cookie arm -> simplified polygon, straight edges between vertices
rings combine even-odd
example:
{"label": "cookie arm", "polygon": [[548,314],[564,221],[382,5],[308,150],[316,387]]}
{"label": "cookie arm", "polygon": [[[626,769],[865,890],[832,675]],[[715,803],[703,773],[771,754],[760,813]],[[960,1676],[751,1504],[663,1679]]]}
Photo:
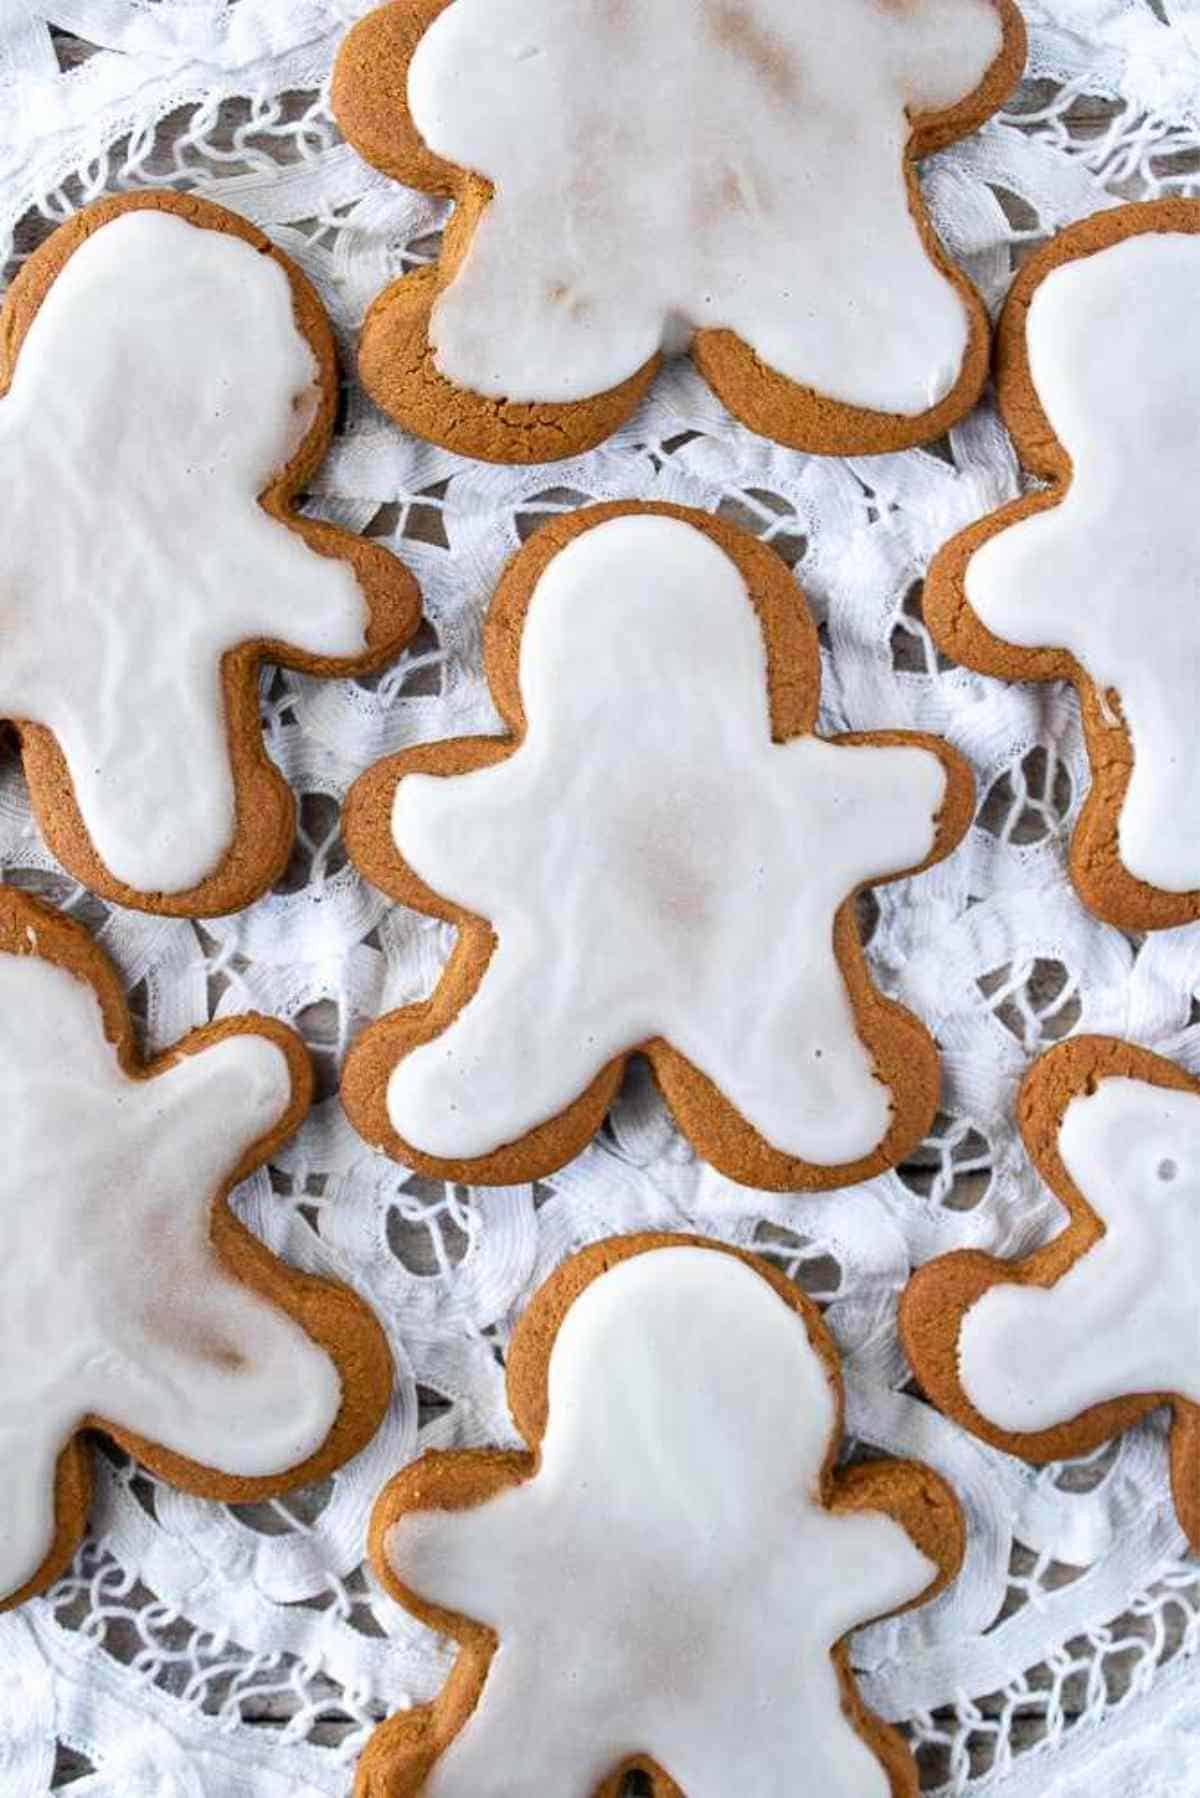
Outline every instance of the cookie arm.
{"label": "cookie arm", "polygon": [[491,895],[512,891],[522,872],[505,852],[515,839],[504,823],[512,784],[507,761],[490,767],[477,766],[462,772],[418,771],[403,775],[395,787],[389,822],[397,853],[419,880],[442,899],[492,920]]}
{"label": "cookie arm", "polygon": [[819,748],[834,754],[824,792],[827,839],[834,857],[840,837],[845,868],[840,887],[842,893],[868,881],[893,878],[921,867],[936,853],[945,853],[961,833],[969,815],[970,777],[944,747],[911,733],[848,733]]}
{"label": "cookie arm", "polygon": [[[284,662],[296,659],[316,663],[359,662],[368,658],[372,607],[353,555],[339,556],[324,535],[307,531],[307,521],[282,521],[260,506],[246,522],[246,530],[258,540],[257,556],[270,559],[276,574],[270,585],[246,597],[247,636],[264,641],[269,658]],[[367,583],[378,578],[378,567],[363,561]],[[305,539],[312,533],[321,547],[314,547]]]}
{"label": "cookie arm", "polygon": [[521,1578],[530,1574],[524,1524],[526,1497],[522,1484],[498,1492],[468,1509],[434,1508],[406,1511],[387,1527],[381,1544],[388,1571],[405,1590],[440,1610],[496,1628],[502,1620],[506,1593],[519,1605]]}
{"label": "cookie arm", "polygon": [[[1085,557],[1078,567],[1071,552],[1070,498],[1056,506],[1022,515],[978,544],[964,564],[962,576],[963,593],[969,609],[992,636],[1019,649],[1061,649],[1062,628],[1055,613],[1099,603],[1099,597],[1085,590],[1091,585]],[[1047,605],[1045,594],[1055,596]]]}
{"label": "cookie arm", "polygon": [[881,1510],[860,1509],[856,1506],[828,1519],[829,1563],[853,1569],[853,1579],[830,1585],[821,1608],[821,1629],[831,1643],[866,1622],[899,1609],[913,1602],[938,1580],[939,1565],[922,1552],[899,1522]]}
{"label": "cookie arm", "polygon": [[[212,1206],[232,1179],[259,1158],[295,1110],[290,1059],[275,1039],[239,1029],[177,1060],[149,1079],[132,1084],[127,1101],[140,1125],[142,1170],[147,1190],[160,1196],[144,1218],[137,1253],[113,1266],[121,1324],[111,1326],[114,1347],[91,1401],[92,1410],[124,1440],[145,1444],[153,1465],[165,1454],[213,1471],[218,1482],[276,1476],[307,1461],[324,1444],[338,1417],[344,1395],[334,1361],[283,1308],[231,1273],[212,1244]],[[86,1369],[79,1386],[87,1393]]]}

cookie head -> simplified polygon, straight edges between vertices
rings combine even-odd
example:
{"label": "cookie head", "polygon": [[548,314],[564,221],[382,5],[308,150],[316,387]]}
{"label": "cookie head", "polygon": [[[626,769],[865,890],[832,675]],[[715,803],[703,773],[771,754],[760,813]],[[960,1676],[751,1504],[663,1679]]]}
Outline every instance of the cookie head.
{"label": "cookie head", "polygon": [[319,673],[373,666],[400,646],[417,622],[417,590],[388,552],[290,512],[292,494],[317,464],[330,430],[336,385],[332,340],[314,293],[264,238],[232,215],[193,199],[150,193],[101,202],[62,226],[28,262],[5,301],[3,341],[10,360],[0,371],[0,458],[8,499],[0,559],[0,713],[17,723],[35,810],[53,849],[82,882],[123,903],[193,914],[234,909],[268,885],[290,848],[293,802],[262,751],[255,669],[264,652]]}
{"label": "cookie head", "polygon": [[[994,0],[844,0],[836,7],[775,0],[656,0],[648,6],[590,0],[563,7],[552,0],[457,0],[441,8],[402,1],[359,25],[340,58],[333,99],[346,133],[388,171],[422,186],[445,178],[461,209],[433,281],[388,290],[367,319],[363,377],[385,404],[434,437],[459,436],[480,455],[514,451],[527,424],[540,454],[551,423],[566,433],[560,456],[608,431],[618,394],[634,401],[662,352],[688,348],[730,409],[758,428],[807,448],[891,447],[937,433],[937,421],[965,409],[986,360],[986,327],[971,289],[947,264],[923,212],[908,158],[986,117],[1020,64],[1019,20]],[[421,305],[426,363],[388,367]],[[466,397],[453,418],[424,415],[440,382]],[[405,116],[389,138],[387,105]]]}
{"label": "cookie head", "polygon": [[[237,235],[199,230],[179,215],[142,209],[120,213],[73,252],[68,278],[50,285],[15,367],[2,415],[9,429],[27,435],[41,405],[61,392],[67,399],[54,416],[61,454],[94,444],[98,425],[104,425],[133,499],[147,489],[168,519],[183,490],[197,511],[259,494],[294,455],[314,419],[321,398],[321,371],[311,346],[295,320],[289,281],[279,261],[257,253]],[[330,618],[330,647],[361,648],[362,602],[356,619]],[[350,607],[356,598],[350,569],[333,564],[330,571],[331,596],[340,586]],[[190,578],[179,543],[180,580]]]}
{"label": "cookie head", "polygon": [[[830,1798],[883,1798],[916,1790],[912,1764],[897,1738],[864,1710],[849,1675],[841,1638],[861,1621],[910,1604],[938,1585],[957,1560],[954,1501],[924,1469],[886,1462],[856,1491],[829,1471],[841,1417],[836,1362],[817,1320],[757,1263],[690,1241],[638,1238],[598,1246],[564,1267],[535,1302],[511,1350],[509,1381],[514,1413],[538,1454],[498,1482],[494,1455],[435,1456],[400,1475],[380,1501],[371,1533],[387,1586],[421,1615],[445,1621],[466,1649],[433,1712],[385,1725],[365,1756],[359,1791],[481,1798],[513,1789],[518,1756],[533,1758],[550,1791],[607,1792],[623,1767],[649,1770],[656,1794],[743,1789],[767,1796],[792,1791],[798,1764]],[[928,1507],[916,1539],[908,1532],[918,1491]],[[484,1651],[470,1619],[485,1621],[497,1652]]]}
{"label": "cookie head", "polygon": [[1103,248],[1054,266],[1036,286],[1027,311],[1026,334],[1030,373],[1041,406],[1072,466],[1073,504],[1087,503],[1121,456],[1123,479],[1152,486],[1174,475],[1177,490],[1186,478],[1187,458],[1193,455],[1200,403],[1200,351],[1189,328],[1200,287],[1200,236],[1180,231],[1149,231],[1122,237]]}
{"label": "cookie head", "polygon": [[[489,674],[515,737],[483,745],[446,745],[380,767],[358,788],[347,812],[347,840],[369,873],[401,898],[442,909],[462,925],[459,953],[433,1006],[369,1030],[354,1051],[343,1091],[369,1141],[382,1120],[395,1153],[487,1179],[513,1177],[510,1145],[545,1166],[582,1146],[631,1048],[645,1049],[685,1130],[723,1166],[774,1185],[829,1183],[888,1157],[930,1095],[895,1054],[894,1023],[912,1045],[908,1018],[878,1005],[859,962],[846,902],[861,883],[921,865],[955,839],[967,811],[962,767],[927,738],[830,742],[811,734],[819,677],[815,635],[790,578],[772,553],[697,513],[625,506],[581,515],[512,564],[489,617]],[[400,1052],[381,1080],[389,1042]]]}

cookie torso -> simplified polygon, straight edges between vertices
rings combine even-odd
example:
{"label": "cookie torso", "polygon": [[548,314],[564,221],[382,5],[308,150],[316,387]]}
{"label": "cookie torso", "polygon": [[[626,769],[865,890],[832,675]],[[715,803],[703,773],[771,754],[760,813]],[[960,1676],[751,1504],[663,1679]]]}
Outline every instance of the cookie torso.
{"label": "cookie torso", "polygon": [[253,1477],[278,1473],[305,1461],[328,1436],[341,1405],[340,1377],[330,1357],[289,1316],[231,1275],[219,1260],[208,1235],[211,1206],[248,1149],[279,1122],[293,1100],[288,1061],[275,1041],[252,1033],[232,1034],[147,1079],[133,1079],[121,1068],[93,989],[65,968],[32,955],[0,952],[0,1090],[6,1131],[0,1188],[0,1598],[30,1580],[49,1549],[55,1526],[55,1461],[83,1418],[94,1416],[225,1474]]}
{"label": "cookie torso", "polygon": [[918,1597],[938,1571],[890,1516],[868,1510],[837,1516],[822,1508],[819,1482],[838,1414],[828,1368],[810,1340],[803,1317],[739,1259],[698,1247],[670,1247],[632,1256],[596,1278],[571,1305],[549,1356],[548,1423],[535,1476],[470,1510],[411,1512],[388,1531],[384,1550],[395,1575],[421,1596],[492,1626],[500,1639],[477,1705],[420,1789],[429,1798],[497,1798],[522,1788],[521,1770],[535,1764],[548,1792],[590,1795],[629,1757],[647,1755],[691,1798],[721,1798],[735,1790],[775,1798],[795,1793],[797,1768],[824,1798],[888,1798],[888,1774],[846,1714],[831,1648],[851,1627]]}
{"label": "cookie torso", "polygon": [[1105,1226],[1105,1232],[1051,1287],[997,1283],[966,1310],[959,1342],[959,1373],[965,1395],[984,1419],[1007,1432],[1026,1433],[1065,1424],[1099,1403],[1144,1393],[1174,1393],[1200,1404],[1200,1096],[1125,1077],[1100,1079],[1093,1092],[1072,1098],[1057,1136],[1059,1153],[1070,1177]]}
{"label": "cookie torso", "polygon": [[295,454],[317,412],[318,370],[312,349],[296,323],[288,278],[279,263],[236,234],[196,226],[171,210],[129,210],[102,224],[79,243],[50,284],[24,337],[0,415],[5,522],[0,538],[0,715],[49,727],[65,757],[82,822],[105,869],[139,894],[175,894],[198,886],[221,862],[238,828],[221,658],[249,640],[278,640],[315,657],[358,657],[366,647],[367,604],[350,564],[318,553],[259,505],[259,495]]}
{"label": "cookie torso", "polygon": [[933,849],[947,773],[929,747],[833,744],[809,735],[772,741],[764,632],[738,565],[702,531],[676,517],[613,517],[586,530],[555,555],[533,591],[520,644],[519,681],[528,726],[521,744],[502,763],[450,779],[412,773],[397,786],[392,826],[401,857],[432,890],[491,923],[499,941],[479,987],[443,1033],[403,1057],[388,1084],[388,1108],[397,1134],[423,1152],[444,1157],[480,1157],[561,1113],[614,1056],[661,1036],[701,1071],[775,1149],[827,1166],[851,1162],[874,1151],[888,1131],[892,1100],[857,1032],[853,1005],[834,948],[834,916],[859,882],[920,864]]}
{"label": "cookie torso", "polygon": [[1029,373],[1036,399],[1070,460],[1070,483],[1058,504],[1017,520],[975,549],[966,568],[964,590],[972,610],[994,636],[1019,647],[1068,649],[1100,695],[1115,693],[1132,751],[1132,767],[1116,827],[1121,863],[1139,880],[1173,895],[1200,890],[1200,807],[1196,802],[1200,739],[1195,697],[1200,685],[1200,536],[1193,491],[1200,466],[1200,351],[1194,326],[1200,289],[1200,234],[1144,230],[1050,269],[1035,289],[1024,323]]}
{"label": "cookie torso", "polygon": [[662,348],[683,348],[693,332],[729,328],[776,373],[841,403],[897,415],[922,415],[955,388],[970,332],[964,296],[932,260],[911,208],[904,157],[912,117],[949,108],[977,89],[1002,48],[1002,18],[990,0],[701,0],[570,0],[454,0],[425,33],[408,72],[408,105],[418,133],[440,158],[489,181],[493,193],[464,256],[433,310],[429,336],[439,374],[475,394],[515,401],[575,402],[618,387]]}

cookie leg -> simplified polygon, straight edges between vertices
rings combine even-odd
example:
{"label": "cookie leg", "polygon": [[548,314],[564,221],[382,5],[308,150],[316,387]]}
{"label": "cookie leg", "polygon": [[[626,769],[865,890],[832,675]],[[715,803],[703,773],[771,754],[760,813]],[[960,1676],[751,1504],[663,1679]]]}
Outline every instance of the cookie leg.
{"label": "cookie leg", "polygon": [[[1005,1281],[990,1288],[965,1314],[959,1340],[959,1371],[967,1398],[988,1421],[1006,1431],[1026,1434],[1064,1423],[1118,1392],[1153,1392],[1162,1386],[1162,1370],[1153,1353],[1154,1332],[1139,1327],[1139,1317],[1148,1309],[1144,1279],[1144,1265],[1126,1233],[1113,1224],[1104,1238],[1051,1288]],[[1116,1344],[1113,1367],[1100,1374],[1096,1368],[1095,1343],[1104,1339]],[[1114,1319],[1122,1319],[1119,1338],[1113,1335]]]}
{"label": "cookie leg", "polygon": [[570,996],[562,986],[574,977],[542,945],[515,945],[510,941],[499,944],[475,994],[440,1035],[414,1049],[399,1062],[389,1081],[387,1103],[392,1124],[400,1137],[424,1153],[452,1160],[485,1155],[559,1115],[585,1090],[613,1054],[603,1038],[601,1020],[565,1031],[556,1030],[556,1019],[571,1014]]}
{"label": "cookie leg", "polygon": [[147,667],[144,688],[157,707],[137,731],[114,734],[103,714],[103,699],[124,671],[116,666],[111,645],[97,650],[95,701],[75,719],[57,721],[59,747],[69,769],[75,804],[96,852],[110,874],[142,892],[183,891],[217,868],[229,847],[236,820],[233,781],[219,668]]}
{"label": "cookie leg", "polygon": [[[888,1777],[873,1750],[844,1715],[841,1689],[833,1658],[809,1649],[803,1660],[803,1698],[797,1688],[798,1661],[778,1669],[776,1678],[749,1678],[735,1690],[711,1694],[680,1717],[678,1729],[651,1750],[656,1762],[670,1772],[687,1798],[731,1798],[731,1794],[753,1794],[755,1798],[796,1798],[799,1791],[828,1798],[890,1798]],[[760,1712],[773,1718],[771,1731],[756,1733],[747,1721]],[[802,1783],[797,1783],[797,1769],[803,1769]]]}
{"label": "cookie leg", "polygon": [[823,957],[824,965],[807,967],[799,988],[781,979],[771,1009],[739,1017],[746,998],[735,986],[722,996],[715,1014],[729,1023],[721,1038],[710,1045],[699,1035],[691,1042],[683,1032],[671,1032],[671,1041],[716,1084],[741,1115],[774,1150],[829,1167],[851,1161],[874,1150],[886,1135],[890,1116],[890,1092],[874,1074],[872,1058],[859,1037],[845,982],[831,949]]}
{"label": "cookie leg", "polygon": [[[509,201],[495,197],[482,215],[454,277],[437,298],[430,318],[430,338],[439,372],[461,386],[500,399],[568,405],[609,396],[653,363],[661,344],[662,314],[643,306],[639,315],[636,293],[614,294],[608,281],[581,266],[568,243],[556,249],[548,239],[542,219],[522,221]],[[533,260],[514,254],[514,244],[539,243],[543,253]]]}
{"label": "cookie leg", "polygon": [[492,1664],[479,1704],[440,1758],[425,1787],[422,1798],[523,1798],[538,1790],[559,1798],[593,1798],[599,1783],[623,1757],[620,1749],[598,1749],[592,1731],[560,1690],[548,1691],[534,1716],[527,1709],[528,1687],[514,1682],[511,1698],[507,1690],[505,1657],[516,1646],[507,1644]]}

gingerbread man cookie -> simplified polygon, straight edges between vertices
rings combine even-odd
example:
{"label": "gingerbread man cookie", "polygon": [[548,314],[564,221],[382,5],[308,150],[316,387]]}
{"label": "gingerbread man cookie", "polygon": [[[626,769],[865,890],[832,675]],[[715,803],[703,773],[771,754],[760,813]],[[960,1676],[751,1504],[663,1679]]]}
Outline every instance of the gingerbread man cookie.
{"label": "gingerbread man cookie", "polygon": [[862,884],[917,870],[949,853],[970,820],[972,785],[966,765],[941,740],[899,731],[826,740],[813,734],[820,686],[816,633],[790,573],[771,549],[707,513],[635,502],[590,508],[542,527],[507,568],[485,622],[485,659],[494,697],[512,735],[436,742],[381,762],[353,786],[344,815],[344,839],[361,870],[394,898],[459,925],[458,946],[433,997],[372,1024],[350,1049],[341,1090],[351,1118],[366,1139],[412,1167],[477,1183],[524,1181],[564,1164],[599,1128],[632,1050],[646,1053],[680,1125],[706,1160],[745,1183],[784,1190],[841,1186],[893,1164],[924,1134],[937,1103],[939,1063],[920,1024],[871,986],[857,931],[853,896]]}
{"label": "gingerbread man cookie", "polygon": [[1194,599],[1200,568],[1200,534],[1192,490],[1200,464],[1200,354],[1193,325],[1200,288],[1200,201],[1177,199],[1122,207],[1083,220],[1043,247],[1019,273],[997,331],[997,386],[1002,411],[1027,469],[1047,483],[954,537],[933,563],[924,594],[927,621],[947,653],[973,667],[1009,678],[1074,681],[1080,693],[1093,782],[1072,846],[1070,871],[1082,898],[1097,915],[1126,929],[1160,928],[1200,919],[1200,815],[1194,799],[1200,768],[1194,701],[1200,670],[1200,619]]}
{"label": "gingerbread man cookie", "polygon": [[1024,27],[1008,0],[521,0],[391,0],[353,27],[334,67],[333,106],[344,132],[365,158],[394,179],[456,200],[438,263],[394,282],[371,307],[363,330],[359,369],[372,397],[407,429],[466,454],[509,463],[571,456],[603,440],[634,411],[665,353],[686,349],[724,403],[751,428],[799,449],[838,454],[893,450],[936,437],[972,406],[986,377],[988,322],[977,294],[940,247],[922,201],[914,162],[982,124],[1016,82],[1024,60]]}
{"label": "gingerbread man cookie", "polygon": [[97,202],[59,228],[17,275],[0,314],[0,461],[5,499],[0,545],[0,714],[16,724],[36,815],[51,848],[75,878],[109,898],[144,910],[206,916],[246,906],[284,869],[294,836],[294,800],[262,747],[257,672],[263,657],[317,674],[346,674],[379,666],[403,645],[417,625],[420,599],[412,578],[385,549],[292,510],[329,443],[338,389],[333,336],[315,293],[297,269],[250,223],[197,197],[147,191]]}
{"label": "gingerbread man cookie", "polygon": [[1175,1509],[1194,1547],[1200,1542],[1200,1080],[1146,1049],[1110,1037],[1078,1037],[1056,1047],[1033,1065],[1020,1092],[1021,1129],[1034,1164],[1070,1214],[1066,1230],[1028,1258],[1013,1264],[973,1251],[950,1253],[916,1272],[900,1307],[901,1334],[912,1365],[930,1397],[955,1420],[1007,1451],[1041,1463],[1085,1454],[1157,1406],[1172,1405],[1171,1464]]}
{"label": "gingerbread man cookie", "polygon": [[280,1024],[257,1015],[230,1018],[196,1031],[150,1065],[138,1065],[131,1023],[114,968],[79,926],[9,888],[0,888],[0,1088],[4,1121],[0,1199],[0,1609],[47,1587],[69,1561],[84,1530],[91,1491],[91,1454],[80,1431],[102,1429],[171,1483],[210,1498],[246,1502],[322,1478],[365,1444],[381,1419],[390,1391],[391,1361],[383,1332],[366,1306],[348,1289],[286,1267],[236,1220],[224,1199],[298,1124],[309,1104],[312,1074],[301,1040]]}
{"label": "gingerbread man cookie", "polygon": [[917,1770],[901,1737],[866,1709],[851,1675],[845,1634],[868,1620],[931,1597],[958,1571],[964,1542],[961,1510],[941,1479],[916,1462],[873,1461],[834,1473],[842,1420],[838,1357],[814,1307],[775,1268],[753,1256],[693,1238],[643,1234],[599,1243],[568,1260],[536,1295],[514,1334],[508,1362],[508,1402],[530,1452],[430,1452],[396,1476],[377,1502],[371,1525],[372,1558],[387,1590],[413,1614],[457,1641],[460,1655],[438,1700],[380,1725],[360,1761],[356,1798],[503,1798],[532,1788],[580,1798],[615,1798],[631,1768],[648,1773],[655,1798],[793,1798],[801,1770],[804,1788],[825,1798],[917,1798]]}

